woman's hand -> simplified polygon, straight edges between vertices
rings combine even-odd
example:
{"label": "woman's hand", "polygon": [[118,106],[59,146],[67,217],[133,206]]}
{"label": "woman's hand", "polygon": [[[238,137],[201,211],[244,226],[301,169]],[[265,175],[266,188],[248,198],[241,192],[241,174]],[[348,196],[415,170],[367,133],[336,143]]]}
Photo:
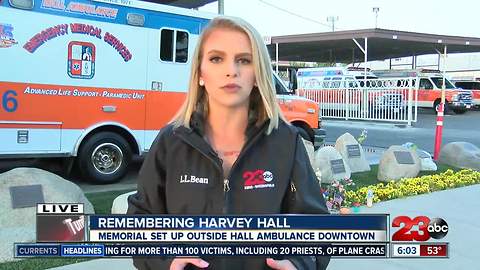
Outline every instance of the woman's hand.
{"label": "woman's hand", "polygon": [[170,270],[183,270],[188,264],[192,264],[200,268],[204,268],[208,267],[209,263],[199,258],[175,258],[170,265]]}
{"label": "woman's hand", "polygon": [[297,270],[295,266],[288,260],[275,260],[271,258],[267,258],[266,261],[267,264],[270,268],[278,270]]}

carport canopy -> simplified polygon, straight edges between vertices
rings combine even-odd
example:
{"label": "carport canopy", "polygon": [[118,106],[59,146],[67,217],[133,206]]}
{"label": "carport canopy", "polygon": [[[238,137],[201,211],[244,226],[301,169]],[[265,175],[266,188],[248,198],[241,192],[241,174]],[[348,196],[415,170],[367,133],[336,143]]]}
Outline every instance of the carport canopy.
{"label": "carport canopy", "polygon": [[[480,52],[480,38],[429,34],[401,31],[381,29],[372,29],[354,30],[306,34],[275,36],[266,39],[269,52],[273,60],[282,61],[354,63],[377,60],[382,60],[421,55],[443,53],[446,45],[449,53],[457,53]],[[362,51],[367,46],[367,59]]]}

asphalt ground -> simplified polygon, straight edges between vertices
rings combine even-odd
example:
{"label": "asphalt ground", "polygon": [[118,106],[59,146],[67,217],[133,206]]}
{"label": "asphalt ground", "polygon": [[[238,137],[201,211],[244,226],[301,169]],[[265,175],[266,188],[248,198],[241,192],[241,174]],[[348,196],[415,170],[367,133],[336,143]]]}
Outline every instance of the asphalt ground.
{"label": "asphalt ground", "polygon": [[[420,148],[430,153],[434,153],[434,148],[436,125],[436,114],[431,110],[419,109],[418,121],[411,126],[384,123],[361,121],[352,121],[325,119],[322,124],[327,133],[326,141],[330,143],[334,143],[338,137],[347,132],[358,138],[362,131],[366,129],[368,135],[364,145],[386,148],[392,145],[400,145],[409,142],[413,142]],[[466,141],[480,147],[480,111],[469,111],[464,114],[449,114],[444,117],[444,121],[442,141],[442,145],[452,142],[459,141]]]}
{"label": "asphalt ground", "polygon": [[[418,118],[417,122],[410,126],[387,123],[360,121],[348,121],[342,120],[324,119],[323,126],[327,131],[326,144],[334,144],[338,137],[347,132],[351,133],[354,137],[358,137],[365,128],[367,131],[367,139],[363,144],[368,148],[377,150],[368,153],[369,161],[373,164],[377,162],[383,150],[392,145],[399,145],[409,142],[413,142],[421,149],[433,154],[434,150],[434,145],[436,122],[436,115],[433,110],[419,109]],[[78,172],[74,170],[72,174],[68,175],[64,175],[61,159],[38,159],[16,160],[0,160],[0,173],[16,167],[35,167],[45,169],[60,175],[65,178],[79,185],[86,193],[116,190],[136,189],[136,178],[141,165],[142,160],[138,157],[129,168],[129,170],[125,177],[118,182],[113,184],[101,185],[81,179]],[[480,147],[480,111],[469,111],[464,114],[449,114],[445,116],[442,141],[444,146],[447,143],[455,141],[466,141],[474,144]]]}

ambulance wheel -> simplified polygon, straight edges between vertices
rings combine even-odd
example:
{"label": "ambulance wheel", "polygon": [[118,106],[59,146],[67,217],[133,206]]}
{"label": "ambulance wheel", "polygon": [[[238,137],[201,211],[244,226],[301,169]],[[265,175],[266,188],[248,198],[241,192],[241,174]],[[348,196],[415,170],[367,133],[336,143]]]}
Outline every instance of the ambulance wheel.
{"label": "ambulance wheel", "polygon": [[460,108],[458,109],[453,109],[453,111],[457,114],[463,114],[468,110],[464,108]]}
{"label": "ambulance wheel", "polygon": [[[441,101],[441,99],[440,101],[439,99],[435,101],[433,107],[435,113],[437,113],[438,112]],[[447,100],[445,103],[444,109],[444,113],[445,115],[449,113],[450,111],[450,109]]]}
{"label": "ambulance wheel", "polygon": [[311,137],[308,133],[304,128],[300,127],[297,126],[297,129],[300,136],[304,139],[308,141],[312,142],[312,138]]}
{"label": "ambulance wheel", "polygon": [[101,132],[96,134],[95,134],[82,145],[79,152],[79,161],[78,163],[80,171],[85,179],[101,184],[106,184],[119,181],[126,173],[132,157],[132,151],[127,141],[121,136],[112,132]]}
{"label": "ambulance wheel", "polygon": [[299,134],[303,139],[311,143],[314,148],[315,151],[318,150],[319,147],[315,147],[314,144],[315,146],[312,136],[310,136],[308,132],[305,128],[298,126],[296,126]]}

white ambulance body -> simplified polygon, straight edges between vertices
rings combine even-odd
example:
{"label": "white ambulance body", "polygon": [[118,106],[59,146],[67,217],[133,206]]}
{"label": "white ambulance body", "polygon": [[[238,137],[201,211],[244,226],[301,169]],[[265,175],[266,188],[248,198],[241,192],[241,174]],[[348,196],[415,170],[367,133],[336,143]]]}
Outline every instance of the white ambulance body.
{"label": "white ambulance body", "polygon": [[[148,151],[159,130],[170,121],[183,102],[188,85],[192,55],[201,31],[215,15],[186,9],[133,0],[0,0],[0,158],[51,157],[66,157],[77,162],[86,178],[106,183],[117,180],[123,176],[133,155],[141,155]],[[319,131],[318,107],[314,102],[289,95],[279,95],[280,105],[291,122],[305,130],[313,140],[321,137]]]}
{"label": "white ambulance body", "polygon": [[355,86],[360,85],[362,80],[367,79],[373,79],[377,78],[368,68],[366,72],[364,68],[350,67],[323,67],[319,68],[299,68],[297,74],[298,88],[305,89],[317,89],[340,88],[357,87]]}

